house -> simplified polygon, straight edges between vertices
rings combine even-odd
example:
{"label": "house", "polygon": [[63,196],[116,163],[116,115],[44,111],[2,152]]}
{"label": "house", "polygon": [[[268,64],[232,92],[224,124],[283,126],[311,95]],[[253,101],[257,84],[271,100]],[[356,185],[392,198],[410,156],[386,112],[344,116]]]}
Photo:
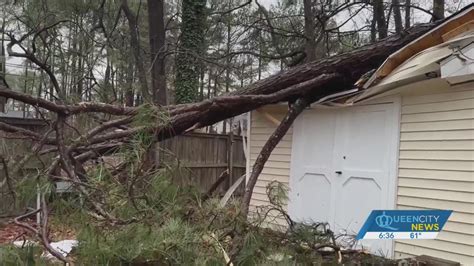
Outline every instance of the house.
{"label": "house", "polygon": [[[468,265],[474,265],[474,6],[470,5],[427,33],[390,56],[374,73],[361,89],[333,96],[314,104],[302,113],[273,152],[259,178],[251,200],[251,207],[269,204],[265,186],[274,180],[287,184],[289,188],[288,212],[294,219],[329,222],[334,230],[356,234],[371,211],[375,209],[449,209],[453,212],[443,230],[435,240],[383,240],[363,241],[362,244],[374,252],[395,258],[425,255],[446,259]],[[246,171],[250,170],[262,147],[287,111],[287,104],[278,104],[264,107],[249,113],[248,148],[249,155]]]}

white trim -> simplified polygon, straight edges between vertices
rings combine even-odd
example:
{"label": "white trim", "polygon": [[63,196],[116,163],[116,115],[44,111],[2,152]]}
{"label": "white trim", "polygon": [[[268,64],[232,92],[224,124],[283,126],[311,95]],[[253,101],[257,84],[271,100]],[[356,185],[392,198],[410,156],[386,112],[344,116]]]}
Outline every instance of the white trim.
{"label": "white trim", "polygon": [[[300,131],[295,130],[300,122],[304,115],[307,110],[305,110],[297,116],[292,125],[293,129],[291,140],[290,163],[288,179],[288,194],[287,196],[288,200],[286,205],[288,214],[292,219],[299,214],[295,209],[294,202],[295,197],[296,199],[295,190],[297,186],[297,182],[295,181],[297,174],[297,172],[294,166],[296,162],[296,159],[294,155],[294,150],[293,148],[296,142],[301,136]],[[316,108],[316,106],[310,106],[309,109]]]}
{"label": "white trim", "polygon": [[250,176],[250,166],[251,148],[251,135],[252,119],[251,112],[250,110],[247,114],[247,142],[246,140],[247,148],[247,154],[248,156],[246,158],[246,170],[245,185],[247,185],[248,180]]}
{"label": "white trim", "polygon": [[[242,135],[242,142],[244,154],[245,159],[249,158],[248,157],[247,136],[245,136]],[[238,119],[239,125],[242,131],[244,129],[243,122],[245,113],[244,115],[239,116],[239,121]],[[245,131],[245,134],[247,135],[247,131]]]}
{"label": "white trim", "polygon": [[[398,182],[399,161],[401,122],[401,96],[399,95],[390,97],[393,103],[393,111],[394,119],[393,123],[395,123],[394,128],[394,134],[391,145],[392,164],[390,168],[391,175],[393,179],[389,185],[389,190],[391,192],[387,206],[393,206],[393,210],[397,208]],[[390,240],[391,242],[389,246],[389,257],[394,258],[395,251],[394,246],[395,240]]]}

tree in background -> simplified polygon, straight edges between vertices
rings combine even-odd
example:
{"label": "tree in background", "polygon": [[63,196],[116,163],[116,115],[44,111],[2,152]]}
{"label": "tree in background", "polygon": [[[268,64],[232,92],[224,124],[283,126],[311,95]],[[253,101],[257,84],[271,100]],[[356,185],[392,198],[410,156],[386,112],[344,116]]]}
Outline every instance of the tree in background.
{"label": "tree in background", "polygon": [[197,100],[199,84],[200,70],[199,57],[203,55],[205,22],[206,18],[206,0],[183,0],[182,4],[181,27],[181,34],[176,57],[175,99],[175,103],[186,103],[193,102]]}
{"label": "tree in background", "polygon": [[165,67],[165,40],[166,36],[165,31],[164,0],[148,0],[148,17],[150,50],[151,72],[151,80],[153,100],[156,104],[165,105],[168,103],[167,98],[167,91]]}
{"label": "tree in background", "polygon": [[445,1],[443,0],[433,0],[433,18],[432,18],[434,21],[442,19],[445,17]]}
{"label": "tree in background", "polygon": [[137,68],[137,74],[141,90],[142,97],[148,102],[152,101],[150,92],[148,88],[148,84],[144,62],[144,58],[142,55],[142,51],[139,38],[139,26],[138,17],[130,8],[127,0],[122,0],[121,8],[126,17],[128,21],[129,32],[130,36],[130,47],[132,48],[133,54],[135,61],[135,65]]}
{"label": "tree in background", "polygon": [[402,19],[401,10],[401,6],[399,0],[392,0],[392,3],[391,3],[393,11],[394,23],[395,31],[396,33],[400,33],[403,29]]}
{"label": "tree in background", "polygon": [[373,11],[372,32],[372,41],[374,41],[375,32],[377,32],[379,40],[384,38],[387,37],[388,31],[387,24],[386,26],[386,21],[384,3],[382,0],[373,0]]}

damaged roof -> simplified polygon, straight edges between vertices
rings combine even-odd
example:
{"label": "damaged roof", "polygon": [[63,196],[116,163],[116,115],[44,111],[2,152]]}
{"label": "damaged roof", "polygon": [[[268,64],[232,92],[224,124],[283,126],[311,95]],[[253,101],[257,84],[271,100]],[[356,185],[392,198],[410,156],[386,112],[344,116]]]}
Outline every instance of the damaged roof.
{"label": "damaged roof", "polygon": [[366,100],[370,99],[383,93],[408,84],[439,77],[441,76],[441,64],[449,58],[455,56],[459,57],[465,47],[471,46],[474,42],[474,4],[471,4],[457,13],[448,18],[441,24],[396,52],[390,55],[385,61],[371,76],[363,86],[362,90],[354,91],[346,91],[346,97],[336,102],[326,103],[326,105],[349,105]]}
{"label": "damaged roof", "polygon": [[364,86],[366,88],[376,85],[381,80],[386,77],[406,61],[421,52],[431,47],[442,44],[464,33],[471,32],[474,28],[474,4],[471,4],[448,18],[441,24],[410,43],[401,49],[389,56],[381,66],[376,71]]}

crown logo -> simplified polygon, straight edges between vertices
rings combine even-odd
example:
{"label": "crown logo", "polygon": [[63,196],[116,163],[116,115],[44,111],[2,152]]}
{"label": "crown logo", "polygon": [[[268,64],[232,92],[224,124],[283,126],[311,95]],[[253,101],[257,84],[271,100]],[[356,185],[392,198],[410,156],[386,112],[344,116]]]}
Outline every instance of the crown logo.
{"label": "crown logo", "polygon": [[382,215],[377,216],[375,219],[376,224],[380,227],[386,229],[393,230],[397,230],[397,228],[390,227],[393,222],[393,218],[385,213],[385,211],[383,211]]}

